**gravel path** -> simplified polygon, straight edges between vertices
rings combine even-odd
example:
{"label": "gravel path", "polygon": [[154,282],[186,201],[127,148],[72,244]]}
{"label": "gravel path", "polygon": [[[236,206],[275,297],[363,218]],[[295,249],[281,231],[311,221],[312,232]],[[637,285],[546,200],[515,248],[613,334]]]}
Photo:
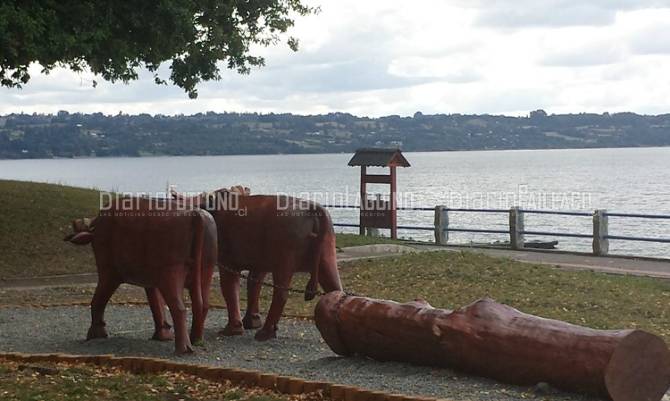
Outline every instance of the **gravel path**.
{"label": "gravel path", "polygon": [[[343,358],[333,354],[323,341],[312,322],[287,319],[280,321],[279,339],[264,343],[255,342],[251,332],[239,337],[218,338],[216,333],[225,323],[225,310],[212,310],[208,316],[205,347],[196,347],[196,355],[177,358],[185,362],[210,364],[219,366],[238,367],[358,386],[374,390],[448,398],[455,401],[474,400],[517,400],[521,399],[574,400],[586,401],[591,399],[571,394],[561,393],[551,389],[518,387],[500,384],[486,379],[465,376],[446,369],[436,369],[389,362],[383,363],[363,358]],[[172,342],[157,342],[147,340],[152,333],[152,321],[147,307],[108,306],[106,317],[110,338],[86,342],[82,341],[90,322],[88,307],[20,308],[0,308],[0,351],[11,351],[40,353],[59,352],[81,354],[107,354],[149,356],[174,359]]]}

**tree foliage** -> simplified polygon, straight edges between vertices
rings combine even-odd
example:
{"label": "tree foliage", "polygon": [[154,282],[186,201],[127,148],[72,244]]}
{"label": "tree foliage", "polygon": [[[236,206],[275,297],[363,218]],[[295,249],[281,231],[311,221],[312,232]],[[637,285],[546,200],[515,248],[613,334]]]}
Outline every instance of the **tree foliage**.
{"label": "tree foliage", "polygon": [[[251,67],[264,65],[264,58],[251,54],[251,45],[267,46],[279,43],[280,38],[294,23],[294,16],[314,13],[315,9],[302,4],[300,0],[146,0],[124,1],[98,0],[5,0],[0,3],[0,86],[20,87],[30,80],[28,67],[33,63],[39,63],[46,74],[55,67],[67,67],[75,71],[89,70],[105,80],[128,82],[138,78],[138,70],[143,67],[153,73],[156,83],[167,83],[158,70],[163,63],[170,63],[169,81],[185,90],[191,98],[197,97],[198,82],[220,79],[219,61],[223,62],[226,68],[247,74]],[[288,46],[297,51],[297,40],[288,37]]]}

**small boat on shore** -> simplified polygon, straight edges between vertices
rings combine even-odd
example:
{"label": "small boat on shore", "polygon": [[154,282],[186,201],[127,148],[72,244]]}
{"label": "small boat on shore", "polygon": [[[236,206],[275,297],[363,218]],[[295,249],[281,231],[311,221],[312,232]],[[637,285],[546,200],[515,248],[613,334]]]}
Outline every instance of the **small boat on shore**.
{"label": "small boat on shore", "polygon": [[[524,248],[539,249],[556,249],[559,242],[558,240],[545,241],[537,240],[532,240],[524,243]],[[496,241],[489,243],[471,243],[472,246],[484,246],[506,248],[510,248],[510,241]]]}

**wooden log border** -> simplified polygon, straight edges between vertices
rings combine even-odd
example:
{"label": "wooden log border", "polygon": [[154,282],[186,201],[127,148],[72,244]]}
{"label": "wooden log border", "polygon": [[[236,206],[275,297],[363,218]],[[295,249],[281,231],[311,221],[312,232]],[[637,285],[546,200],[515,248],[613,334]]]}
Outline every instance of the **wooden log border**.
{"label": "wooden log border", "polygon": [[118,357],[110,354],[98,355],[79,355],[59,353],[37,353],[33,354],[13,352],[0,352],[0,360],[24,363],[63,363],[71,365],[93,365],[117,368],[133,374],[154,374],[165,372],[186,374],[213,382],[223,382],[228,381],[236,385],[249,388],[259,388],[289,395],[317,393],[323,397],[335,401],[437,401],[437,398],[404,395],[364,389],[359,387],[338,384],[322,381],[311,381],[295,377],[270,374],[252,370],[182,363],[163,359],[142,357]]}

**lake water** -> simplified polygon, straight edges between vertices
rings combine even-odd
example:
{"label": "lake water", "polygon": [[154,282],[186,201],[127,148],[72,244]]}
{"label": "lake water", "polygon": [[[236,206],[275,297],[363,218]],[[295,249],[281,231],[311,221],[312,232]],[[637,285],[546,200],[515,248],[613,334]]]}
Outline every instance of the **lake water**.
{"label": "lake water", "polygon": [[[455,208],[508,208],[515,205],[527,209],[541,209],[587,211],[606,209],[611,212],[670,214],[670,148],[444,152],[409,152],[404,154],[413,166],[397,171],[400,206],[431,207],[439,204]],[[16,160],[0,160],[0,178],[57,183],[123,192],[164,192],[168,183],[176,186],[181,191],[201,191],[239,184],[250,187],[253,193],[285,193],[312,198],[325,204],[353,204],[357,202],[359,169],[346,166],[351,154],[327,154],[323,155],[287,155],[130,158]],[[670,238],[670,220],[651,220],[610,217],[610,234]],[[526,214],[526,230],[592,233],[591,218]],[[451,212],[450,227],[507,229],[507,214],[480,214]],[[611,253],[670,257],[670,244],[618,241],[610,241]],[[431,226],[433,212],[399,211],[399,225]],[[508,240],[507,235],[450,233],[450,241],[456,243]],[[559,249],[590,251],[590,239],[530,237],[526,239],[559,239]],[[357,223],[356,210],[332,209],[333,221],[340,223]],[[432,232],[400,231],[400,236],[431,240]],[[371,192],[382,192],[385,187],[373,188]]]}

